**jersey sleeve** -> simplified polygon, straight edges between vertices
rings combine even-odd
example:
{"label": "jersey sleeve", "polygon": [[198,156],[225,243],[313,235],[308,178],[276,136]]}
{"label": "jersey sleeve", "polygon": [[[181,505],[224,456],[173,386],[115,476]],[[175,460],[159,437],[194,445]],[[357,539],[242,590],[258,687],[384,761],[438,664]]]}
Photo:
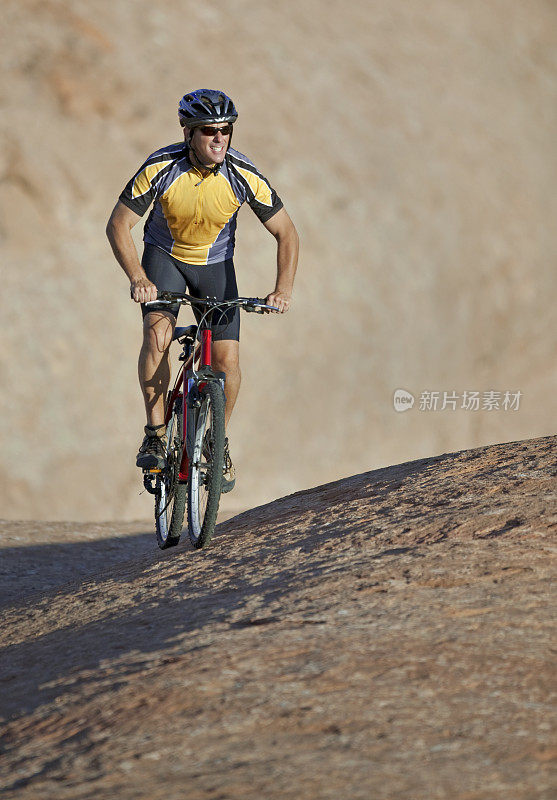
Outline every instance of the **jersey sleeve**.
{"label": "jersey sleeve", "polygon": [[242,154],[236,154],[231,160],[243,190],[242,201],[246,201],[262,223],[266,222],[283,207],[282,201],[265,177],[258,171],[254,164],[244,156],[238,157]]}
{"label": "jersey sleeve", "polygon": [[247,194],[246,200],[249,205],[261,222],[266,222],[280,210],[283,206],[282,201],[275,191],[263,176],[258,173],[254,179],[248,179],[250,190]]}
{"label": "jersey sleeve", "polygon": [[120,195],[119,200],[137,214],[142,217],[157,196],[157,191],[162,179],[172,164],[173,159],[166,155],[152,154],[129,181]]}

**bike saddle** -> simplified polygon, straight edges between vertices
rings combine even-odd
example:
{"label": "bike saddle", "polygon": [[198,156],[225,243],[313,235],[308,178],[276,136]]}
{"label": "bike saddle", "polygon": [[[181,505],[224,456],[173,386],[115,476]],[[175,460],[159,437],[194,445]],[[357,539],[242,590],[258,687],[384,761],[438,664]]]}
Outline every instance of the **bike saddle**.
{"label": "bike saddle", "polygon": [[181,340],[184,336],[195,340],[197,334],[198,326],[196,325],[190,325],[185,327],[176,327],[173,335],[172,340]]}

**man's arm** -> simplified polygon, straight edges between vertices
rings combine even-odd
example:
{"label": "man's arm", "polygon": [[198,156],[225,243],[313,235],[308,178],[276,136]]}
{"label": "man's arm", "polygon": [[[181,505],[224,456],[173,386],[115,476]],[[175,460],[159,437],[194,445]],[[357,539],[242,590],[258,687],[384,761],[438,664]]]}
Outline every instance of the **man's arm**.
{"label": "man's arm", "polygon": [[286,211],[283,207],[263,225],[277,239],[277,275],[275,289],[266,298],[266,303],[277,307],[283,313],[289,310],[298,260],[299,244],[299,238],[295,227]]}
{"label": "man's arm", "polygon": [[142,218],[120,201],[118,201],[113,210],[107,225],[106,233],[117,261],[125,272],[130,281],[130,289],[132,297],[136,302],[145,302],[157,299],[157,287],[148,279],[139,259],[137,251],[131,233],[131,229]]}

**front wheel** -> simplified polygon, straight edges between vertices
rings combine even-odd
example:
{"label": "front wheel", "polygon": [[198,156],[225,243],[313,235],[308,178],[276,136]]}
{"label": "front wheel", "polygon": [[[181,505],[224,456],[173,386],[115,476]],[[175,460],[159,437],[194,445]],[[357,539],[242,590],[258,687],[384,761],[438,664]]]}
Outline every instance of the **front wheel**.
{"label": "front wheel", "polygon": [[178,544],[182,529],[185,511],[186,497],[186,485],[179,482],[178,478],[183,446],[183,415],[181,403],[181,397],[176,403],[167,426],[167,442],[165,455],[166,465],[159,480],[158,491],[155,497],[155,514],[156,536],[158,545],[162,550]]}
{"label": "front wheel", "polygon": [[220,383],[216,381],[208,381],[199,391],[201,404],[196,416],[193,452],[190,467],[188,486],[188,525],[191,542],[195,548],[201,548],[207,545],[213,536],[221,494],[223,473],[225,434],[225,397]]}

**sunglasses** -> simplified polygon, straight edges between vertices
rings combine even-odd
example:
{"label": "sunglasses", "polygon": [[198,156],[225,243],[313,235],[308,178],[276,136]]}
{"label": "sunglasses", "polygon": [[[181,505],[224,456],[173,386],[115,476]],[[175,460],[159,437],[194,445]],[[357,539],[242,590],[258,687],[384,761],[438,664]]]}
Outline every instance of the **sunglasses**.
{"label": "sunglasses", "polygon": [[208,136],[215,137],[219,131],[223,136],[231,135],[233,128],[232,124],[228,124],[223,127],[219,128],[211,126],[199,126],[198,128],[204,136]]}

